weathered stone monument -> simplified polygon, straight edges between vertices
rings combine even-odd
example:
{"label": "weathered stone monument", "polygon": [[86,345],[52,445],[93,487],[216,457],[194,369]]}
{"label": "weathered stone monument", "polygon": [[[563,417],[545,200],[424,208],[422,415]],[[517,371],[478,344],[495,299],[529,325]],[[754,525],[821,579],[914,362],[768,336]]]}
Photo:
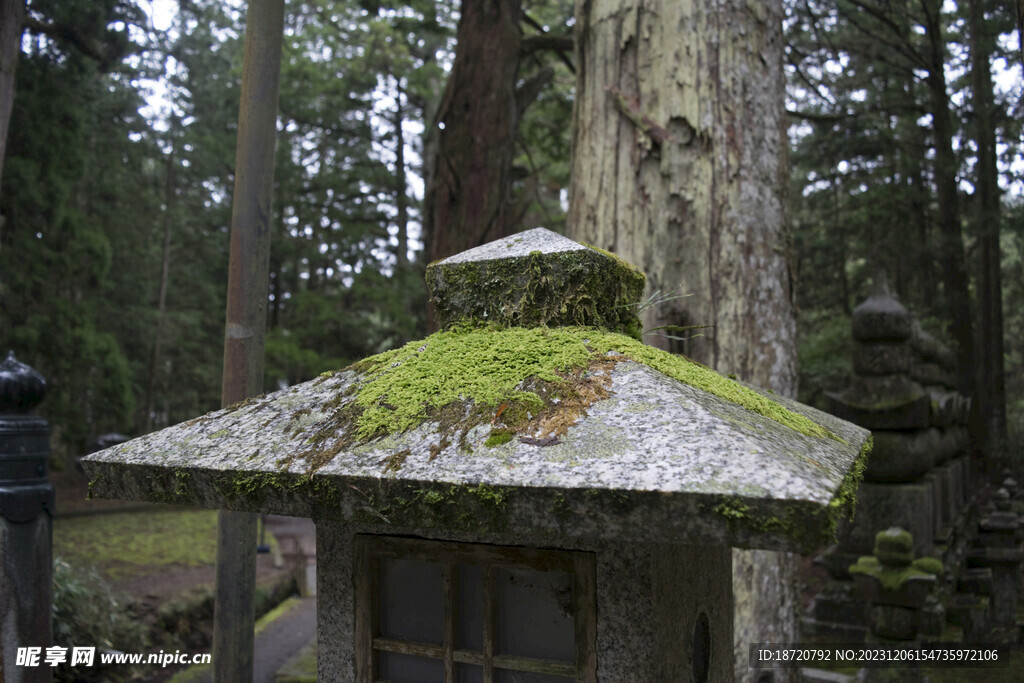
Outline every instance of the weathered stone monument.
{"label": "weathered stone monument", "polygon": [[853,495],[867,450],[868,432],[827,414],[722,377],[705,367],[641,344],[636,313],[644,276],[616,257],[543,230],[530,230],[430,265],[427,282],[443,331],[298,386],[223,409],[93,455],[84,461],[96,495],[313,517],[318,525],[318,671],[322,680],[406,679],[504,681],[531,674],[548,680],[733,681],[731,546],[809,552],[829,539]]}
{"label": "weathered stone monument", "polygon": [[[917,554],[929,554],[936,539],[943,540],[948,532],[945,520],[960,508],[963,474],[959,466],[946,466],[954,455],[961,454],[966,444],[964,428],[969,402],[953,390],[954,374],[939,364],[951,360],[950,354],[916,324],[910,312],[891,295],[883,272],[878,275],[873,292],[853,313],[854,376],[849,387],[839,394],[829,394],[829,411],[873,431],[874,447],[858,497],[861,513],[842,537],[841,549],[854,555],[871,552],[876,532],[897,524],[911,533],[915,539]],[[945,468],[937,475],[935,467]]]}
{"label": "weathered stone monument", "polygon": [[1011,629],[1016,626],[1018,597],[1020,592],[1022,558],[1020,517],[1013,510],[1009,492],[1005,489],[999,489],[996,494],[996,510],[985,516],[978,524],[979,530],[977,545],[968,552],[966,559],[966,567],[990,572],[990,590],[987,594],[991,596],[992,618],[997,625],[1004,629]]}
{"label": "weathered stone monument", "polygon": [[956,355],[952,350],[940,343],[914,320],[911,344],[914,353],[911,358],[910,377],[926,391],[930,400],[929,422],[934,432],[929,431],[937,441],[933,451],[933,465],[923,478],[933,489],[933,541],[938,552],[946,554],[950,549],[956,527],[966,521],[965,510],[970,497],[969,492],[970,471],[968,454],[969,438],[967,425],[971,401],[957,390]]}
{"label": "weathered stone monument", "polygon": [[[942,563],[931,557],[914,559],[914,539],[908,532],[896,526],[876,534],[873,556],[861,556],[857,563],[849,568],[858,592],[868,605],[869,640],[878,643],[899,643],[913,641],[928,629],[929,613],[926,609],[937,576],[942,570]],[[861,680],[870,682],[899,680],[911,683],[924,680],[919,666],[912,663],[897,670],[865,669]],[[940,611],[938,622],[942,623],[942,615]]]}
{"label": "weathered stone monument", "polygon": [[872,552],[878,532],[894,526],[907,530],[915,543],[914,552],[919,555],[943,554],[951,545],[954,524],[962,518],[967,487],[966,424],[970,401],[955,391],[955,357],[917,324],[912,315],[890,292],[884,272],[879,272],[870,296],[854,310],[851,322],[854,340],[853,377],[845,391],[828,395],[830,412],[873,431],[874,447],[858,492],[858,512],[854,521],[840,529],[839,544],[821,559],[833,578],[815,600],[811,620],[805,622],[805,631],[857,640],[867,636],[869,612],[849,581],[848,568],[858,557]]}
{"label": "weathered stone monument", "polygon": [[849,568],[859,593],[869,604],[869,621],[871,634],[878,642],[914,640],[922,630],[926,600],[942,568],[941,561],[928,557],[915,559],[912,535],[897,526],[876,534],[873,555],[863,556]]}

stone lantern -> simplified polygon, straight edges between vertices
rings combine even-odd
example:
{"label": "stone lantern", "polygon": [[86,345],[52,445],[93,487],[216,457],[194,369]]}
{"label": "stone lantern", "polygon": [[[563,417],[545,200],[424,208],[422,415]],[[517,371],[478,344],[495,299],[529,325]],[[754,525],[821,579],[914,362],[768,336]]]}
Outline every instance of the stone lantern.
{"label": "stone lantern", "polygon": [[897,526],[877,533],[873,555],[861,557],[850,569],[859,592],[871,605],[870,614],[871,630],[876,639],[882,641],[911,641],[918,635],[922,619],[921,612],[942,568],[941,561],[928,557],[915,559],[912,535]]}
{"label": "stone lantern", "polygon": [[645,279],[634,267],[609,254],[537,228],[431,264],[426,277],[443,331],[300,385],[229,407],[92,455],[84,461],[96,495],[312,517],[317,523],[319,676],[322,680],[543,681],[733,681],[731,547],[810,552],[832,536],[837,519],[852,501],[869,442],[867,431],[809,407],[727,379],[700,365],[640,343],[637,310]]}

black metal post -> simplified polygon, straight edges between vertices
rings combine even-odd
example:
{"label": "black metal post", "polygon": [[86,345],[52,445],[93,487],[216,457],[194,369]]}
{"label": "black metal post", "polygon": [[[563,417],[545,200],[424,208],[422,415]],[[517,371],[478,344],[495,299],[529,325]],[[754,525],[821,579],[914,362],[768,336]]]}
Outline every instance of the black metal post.
{"label": "black metal post", "polygon": [[[49,438],[50,430],[46,420],[28,413],[45,397],[45,380],[38,372],[17,360],[12,351],[0,365],[0,678],[7,683],[52,681],[52,667],[41,664],[46,650],[52,643],[52,533],[51,518],[54,508],[54,490],[48,479]],[[18,666],[18,648],[39,648],[37,666]]]}

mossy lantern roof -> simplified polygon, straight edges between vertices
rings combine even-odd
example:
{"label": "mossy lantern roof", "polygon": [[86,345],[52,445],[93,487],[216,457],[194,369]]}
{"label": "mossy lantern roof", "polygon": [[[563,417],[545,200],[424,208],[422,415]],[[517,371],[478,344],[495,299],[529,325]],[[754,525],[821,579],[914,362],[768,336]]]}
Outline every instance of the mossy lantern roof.
{"label": "mossy lantern roof", "polygon": [[94,495],[313,517],[339,517],[406,530],[427,528],[443,531],[660,542],[680,542],[808,552],[830,538],[838,516],[849,509],[868,449],[869,432],[814,409],[724,377],[700,365],[640,343],[637,311],[645,280],[637,269],[612,255],[539,228],[500,240],[428,266],[426,279],[443,331],[317,379],[234,405],[93,454],[84,460]]}

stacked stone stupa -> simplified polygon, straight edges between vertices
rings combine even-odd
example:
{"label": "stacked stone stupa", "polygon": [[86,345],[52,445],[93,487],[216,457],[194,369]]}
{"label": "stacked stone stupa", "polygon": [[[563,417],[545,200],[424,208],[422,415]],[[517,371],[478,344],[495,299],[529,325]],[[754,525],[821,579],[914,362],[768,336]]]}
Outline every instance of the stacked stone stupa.
{"label": "stacked stone stupa", "polygon": [[993,621],[1000,627],[1012,629],[1016,624],[1016,612],[1021,580],[1021,565],[1024,558],[1021,548],[1021,530],[1020,517],[1013,509],[1013,502],[1007,489],[1001,488],[996,493],[994,500],[996,509],[981,519],[978,525],[978,537],[965,558],[968,571],[989,571],[991,576],[991,587],[990,591]]}
{"label": "stacked stone stupa", "polygon": [[914,321],[911,342],[914,352],[910,367],[910,377],[928,393],[930,400],[930,428],[937,430],[938,443],[934,452],[935,462],[925,477],[933,486],[934,541],[943,552],[950,546],[952,529],[965,519],[964,511],[969,499],[969,459],[967,454],[969,443],[967,424],[970,411],[970,400],[956,390],[957,368],[956,357],[952,350],[940,343]]}
{"label": "stacked stone stupa", "polygon": [[858,518],[841,536],[841,550],[858,555],[870,553],[876,532],[897,524],[915,537],[915,553],[931,554],[935,540],[947,544],[950,525],[963,505],[966,434],[965,426],[970,402],[955,391],[955,357],[919,326],[910,312],[893,297],[883,273],[878,276],[871,296],[853,311],[852,327],[855,344],[852,382],[844,392],[829,395],[829,411],[873,431],[874,447],[859,494]]}
{"label": "stacked stone stupa", "polygon": [[867,633],[868,619],[863,605],[851,583],[848,568],[858,557],[872,554],[877,533],[894,526],[907,530],[913,538],[915,556],[943,556],[952,536],[952,530],[964,507],[967,439],[965,427],[970,401],[955,391],[955,356],[919,327],[912,314],[891,293],[884,273],[879,273],[870,296],[853,311],[852,331],[855,342],[853,361],[854,376],[846,390],[826,395],[831,413],[873,431],[874,446],[859,490],[856,518],[840,530],[838,546],[833,547],[820,559],[833,578],[815,600],[811,619],[804,623],[820,633],[856,638]]}

